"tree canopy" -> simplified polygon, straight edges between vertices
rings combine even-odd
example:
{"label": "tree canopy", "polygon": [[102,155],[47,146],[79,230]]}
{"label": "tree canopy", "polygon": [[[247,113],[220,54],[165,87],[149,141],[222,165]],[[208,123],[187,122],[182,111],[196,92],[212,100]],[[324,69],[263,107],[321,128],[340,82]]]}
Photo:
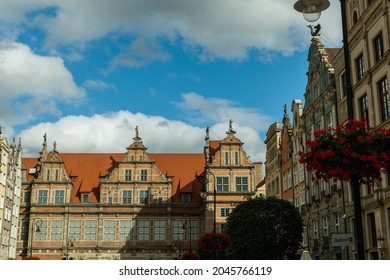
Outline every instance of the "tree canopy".
{"label": "tree canopy", "polygon": [[239,204],[232,212],[227,220],[226,230],[230,235],[232,239],[232,245],[230,253],[230,258],[235,259],[261,259],[270,260],[293,259],[298,259],[297,251],[300,249],[302,239],[303,225],[302,219],[298,211],[292,204],[287,201],[272,197],[256,197]]}

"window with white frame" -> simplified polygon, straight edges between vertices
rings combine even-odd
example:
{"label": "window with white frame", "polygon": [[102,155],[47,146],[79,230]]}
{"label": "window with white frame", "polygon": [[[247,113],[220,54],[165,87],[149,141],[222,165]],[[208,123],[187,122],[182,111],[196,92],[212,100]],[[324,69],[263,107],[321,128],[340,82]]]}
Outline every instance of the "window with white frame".
{"label": "window with white frame", "polygon": [[166,224],[165,220],[156,220],[153,222],[154,226],[153,230],[154,232],[154,240],[159,241],[164,241],[166,238]]}
{"label": "window with white frame", "polygon": [[120,233],[119,231],[120,236],[119,237],[121,241],[127,241],[131,240],[131,231],[132,227],[131,224],[131,220],[120,220],[120,229],[119,227]]}
{"label": "window with white frame", "polygon": [[330,113],[329,111],[326,115],[326,127],[328,128],[332,128],[333,126],[333,121],[332,110]]}
{"label": "window with white frame", "polygon": [[[33,226],[36,227],[35,234],[35,240],[47,240],[47,231],[48,221],[46,220],[41,220],[41,222],[38,226],[35,221]],[[38,229],[39,227],[39,231]]]}
{"label": "window with white frame", "polygon": [[48,202],[48,190],[38,190],[38,204],[47,204]]}
{"label": "window with white frame", "polygon": [[85,240],[89,241],[96,240],[97,232],[97,221],[95,220],[87,220],[83,223],[85,223]]}
{"label": "window with white frame", "polygon": [[228,217],[230,215],[231,209],[232,208],[220,208],[221,212],[221,217]]}
{"label": "window with white frame", "polygon": [[148,220],[137,220],[137,224],[138,240],[141,241],[145,241],[150,240],[150,221]]}
{"label": "window with white frame", "polygon": [[287,189],[287,184],[288,186],[287,179],[287,172],[284,172],[283,177],[283,190],[286,191]]}
{"label": "window with white frame", "polygon": [[173,220],[172,227],[173,227],[172,229],[173,239],[176,240],[182,240],[184,239],[184,235],[183,222],[182,224],[181,220]]}
{"label": "window with white frame", "polygon": [[329,236],[329,231],[328,216],[323,216],[322,219],[323,232],[323,236],[325,237]]}
{"label": "window with white frame", "polygon": [[69,236],[71,236],[75,238],[75,240],[80,240],[81,238],[81,221],[79,220],[70,220],[69,223]]}
{"label": "window with white frame", "polygon": [[125,169],[125,181],[131,181],[132,179],[132,170],[130,169]]}
{"label": "window with white frame", "polygon": [[104,223],[104,231],[103,235],[104,240],[115,240],[115,236],[116,222],[115,220],[105,220]]}
{"label": "window with white frame", "polygon": [[62,220],[52,220],[51,225],[51,240],[62,240]]}
{"label": "window with white frame", "polygon": [[304,164],[300,164],[299,167],[300,181],[301,182],[305,181],[304,180],[304,174],[305,176],[304,171]]}
{"label": "window with white frame", "polygon": [[287,172],[288,174],[288,188],[291,188],[292,186],[292,170],[290,167]]}
{"label": "window with white frame", "polygon": [[236,192],[248,192],[248,177],[236,177]]}
{"label": "window with white frame", "polygon": [[337,212],[333,213],[334,229],[335,233],[340,233],[340,223],[339,214],[340,213]]}
{"label": "window with white frame", "polygon": [[122,200],[123,204],[131,204],[132,202],[132,190],[123,190],[122,193]]}
{"label": "window with white frame", "polygon": [[298,166],[296,163],[293,167],[293,184],[295,187],[298,183]]}
{"label": "window with white frame", "polygon": [[140,190],[139,193],[139,203],[142,204],[148,204],[149,200],[149,191],[147,190]]}
{"label": "window with white frame", "polygon": [[65,191],[63,190],[55,190],[55,204],[64,204],[64,197]]}
{"label": "window with white frame", "polygon": [[229,177],[217,177],[217,182],[216,191],[219,192],[228,192],[229,190]]}
{"label": "window with white frame", "polygon": [[147,170],[145,169],[143,169],[139,172],[141,172],[140,181],[144,181],[143,182],[147,181]]}

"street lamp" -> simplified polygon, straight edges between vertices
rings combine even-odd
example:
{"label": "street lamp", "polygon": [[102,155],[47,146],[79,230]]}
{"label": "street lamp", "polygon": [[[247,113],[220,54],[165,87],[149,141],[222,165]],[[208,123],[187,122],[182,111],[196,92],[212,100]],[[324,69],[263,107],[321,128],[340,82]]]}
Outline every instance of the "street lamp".
{"label": "street lamp", "polygon": [[384,260],[384,253],[385,249],[384,242],[385,240],[383,236],[381,235],[377,238],[378,248],[380,260]]}
{"label": "street lamp", "polygon": [[[214,180],[213,181],[214,188],[213,191],[214,196],[213,199],[214,208],[213,225],[213,233],[216,233],[216,214],[217,216],[216,209],[216,198],[217,194],[216,185],[216,179],[215,175],[211,172],[210,171],[206,171],[206,174],[212,176]],[[200,193],[200,194],[203,199],[206,199],[207,195],[207,191],[205,185],[210,181],[206,178],[204,178],[203,183],[203,187],[201,192]]]}
{"label": "street lamp", "polygon": [[317,21],[320,17],[321,16],[321,12],[328,8],[330,4],[328,0],[298,0],[294,5],[294,9],[302,13],[305,20],[310,21],[308,22],[313,22]]}
{"label": "street lamp", "polygon": [[[346,5],[345,0],[340,0],[341,6],[342,27],[343,37],[343,45],[345,69],[345,86],[347,105],[348,120],[354,119],[353,106],[353,96],[351,80],[350,59],[350,54],[348,40],[348,33],[346,21]],[[351,180],[351,187],[353,191],[354,214],[355,218],[355,230],[356,238],[357,258],[361,260],[365,259],[364,244],[362,220],[361,214],[362,210],[360,198],[360,190],[359,179],[355,175]],[[330,4],[328,0],[300,0],[295,3],[294,8],[295,10],[304,14],[304,19],[306,15],[312,14],[309,16],[318,20],[321,12],[328,8]]]}
{"label": "street lamp", "polygon": [[[35,218],[37,219],[32,220],[30,239],[30,257],[32,257],[33,253],[33,242],[34,236],[33,238],[34,232],[39,233],[41,232],[40,227],[42,224],[42,220],[39,218]],[[33,229],[36,228],[35,230]]]}
{"label": "street lamp", "polygon": [[66,254],[64,258],[63,256],[63,260],[73,260],[73,258],[69,258],[69,244],[72,249],[74,248],[75,237],[71,236],[67,239],[66,246]]}
{"label": "street lamp", "polygon": [[181,258],[181,244],[180,237],[178,236],[174,238],[174,242],[175,241],[177,240],[178,242],[178,249],[176,246],[176,241],[175,244],[176,253],[178,256],[179,261]]}

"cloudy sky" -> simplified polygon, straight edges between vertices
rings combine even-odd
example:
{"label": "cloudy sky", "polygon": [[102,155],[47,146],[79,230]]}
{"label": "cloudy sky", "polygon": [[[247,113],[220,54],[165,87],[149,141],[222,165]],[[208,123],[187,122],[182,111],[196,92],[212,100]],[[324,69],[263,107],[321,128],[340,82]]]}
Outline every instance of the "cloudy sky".
{"label": "cloudy sky", "polygon": [[[210,127],[212,139],[224,139],[231,118],[237,136],[245,143],[244,147],[253,161],[264,161],[264,140],[266,131],[271,124],[282,120],[284,103],[290,108],[293,99],[302,99],[306,84],[307,52],[311,37],[307,22],[293,8],[295,0],[45,0],[0,0],[0,125],[4,136],[10,139],[21,137],[25,156],[37,157],[46,132],[50,146],[55,140],[59,152],[125,152],[135,134],[134,128],[138,125],[140,136],[150,152],[203,152],[205,128]],[[322,39],[326,47],[341,47],[340,1],[332,0],[330,8],[323,12],[319,22],[322,27]]]}

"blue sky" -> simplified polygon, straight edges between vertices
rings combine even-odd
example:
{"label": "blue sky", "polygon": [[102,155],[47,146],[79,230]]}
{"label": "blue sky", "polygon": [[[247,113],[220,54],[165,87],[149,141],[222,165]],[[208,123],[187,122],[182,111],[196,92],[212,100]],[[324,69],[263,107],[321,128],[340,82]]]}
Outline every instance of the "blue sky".
{"label": "blue sky", "polygon": [[[25,156],[37,157],[46,132],[50,146],[55,140],[59,152],[125,152],[135,134],[135,126],[139,126],[139,132],[149,152],[203,152],[205,128],[210,126],[212,139],[224,139],[231,118],[238,137],[245,143],[244,147],[253,161],[265,161],[264,139],[269,125],[282,119],[284,103],[290,108],[293,99],[302,99],[306,84],[307,52],[311,37],[307,22],[293,8],[293,0],[112,0],[22,0],[16,1],[0,0],[0,124],[4,136],[21,138]],[[325,11],[319,21],[322,27],[322,38],[326,47],[341,46],[340,1],[333,0],[329,9]]]}

